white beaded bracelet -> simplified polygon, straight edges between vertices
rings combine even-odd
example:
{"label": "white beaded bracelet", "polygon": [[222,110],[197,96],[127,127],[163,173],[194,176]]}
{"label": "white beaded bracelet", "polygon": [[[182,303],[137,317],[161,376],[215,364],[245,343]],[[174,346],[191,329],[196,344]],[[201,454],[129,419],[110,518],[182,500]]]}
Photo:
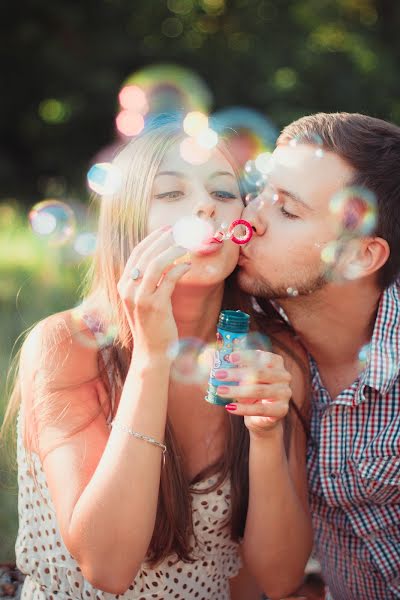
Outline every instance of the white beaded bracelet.
{"label": "white beaded bracelet", "polygon": [[134,437],[141,440],[145,441],[158,447],[162,450],[163,454],[163,461],[165,464],[165,455],[167,451],[166,445],[154,439],[153,437],[134,431],[130,428],[124,425],[117,423],[119,422],[111,421],[111,427],[118,427],[121,431],[125,432]]}

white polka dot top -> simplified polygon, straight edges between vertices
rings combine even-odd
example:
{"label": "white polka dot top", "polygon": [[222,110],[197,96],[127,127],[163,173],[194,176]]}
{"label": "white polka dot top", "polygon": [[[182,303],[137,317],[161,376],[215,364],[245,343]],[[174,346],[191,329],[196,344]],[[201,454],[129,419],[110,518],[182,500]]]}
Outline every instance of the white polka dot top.
{"label": "white polka dot top", "polygon": [[[145,562],[125,593],[116,595],[95,589],[83,576],[77,563],[65,547],[58,528],[55,512],[39,457],[33,452],[31,456],[37,484],[32,476],[22,440],[22,419],[18,418],[17,427],[18,493],[19,528],[16,544],[16,554],[17,566],[26,576],[20,600],[61,600],[68,599],[107,600],[122,598],[126,600],[174,599],[179,600],[230,600],[229,579],[237,574],[241,565],[237,543],[231,540],[229,526],[224,525],[230,512],[230,484],[228,479],[215,491],[204,494],[192,494],[193,520],[196,541],[193,542],[196,561],[190,564],[179,561],[174,564],[174,557],[167,558],[153,570]],[[216,480],[212,478],[194,485],[198,490],[208,487]]]}

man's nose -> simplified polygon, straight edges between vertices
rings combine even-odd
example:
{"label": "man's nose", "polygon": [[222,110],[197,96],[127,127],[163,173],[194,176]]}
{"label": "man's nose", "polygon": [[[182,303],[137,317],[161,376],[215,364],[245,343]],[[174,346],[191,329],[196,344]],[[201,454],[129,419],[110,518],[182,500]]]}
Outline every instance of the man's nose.
{"label": "man's nose", "polygon": [[204,194],[197,202],[195,206],[195,213],[197,217],[203,218],[210,219],[215,216],[216,209],[216,205],[214,200],[208,195]]}
{"label": "man's nose", "polygon": [[245,208],[242,214],[242,218],[248,221],[252,225],[253,231],[256,235],[261,236],[266,232],[267,226],[265,211],[263,208],[263,204],[260,199],[256,198],[249,203]]}

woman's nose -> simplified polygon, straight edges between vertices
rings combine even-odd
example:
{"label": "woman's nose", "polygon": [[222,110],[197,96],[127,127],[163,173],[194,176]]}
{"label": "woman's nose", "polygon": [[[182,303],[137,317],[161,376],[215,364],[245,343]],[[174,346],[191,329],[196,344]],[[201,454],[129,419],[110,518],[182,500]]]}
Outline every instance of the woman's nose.
{"label": "woman's nose", "polygon": [[205,196],[199,200],[196,204],[195,209],[195,213],[197,217],[210,219],[215,216],[216,209],[216,205],[214,200],[208,196]]}
{"label": "woman's nose", "polygon": [[256,235],[261,236],[264,234],[267,229],[267,225],[265,211],[261,209],[263,209],[263,204],[257,198],[250,202],[245,208],[242,214],[242,218],[248,221],[252,225],[253,231]]}

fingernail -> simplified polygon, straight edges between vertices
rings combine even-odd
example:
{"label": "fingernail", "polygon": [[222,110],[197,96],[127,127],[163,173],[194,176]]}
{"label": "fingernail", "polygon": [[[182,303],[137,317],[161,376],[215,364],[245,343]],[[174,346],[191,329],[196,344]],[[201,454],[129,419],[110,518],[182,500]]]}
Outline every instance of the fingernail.
{"label": "fingernail", "polygon": [[230,362],[235,363],[241,362],[240,361],[240,353],[236,353],[238,352],[230,354]]}
{"label": "fingernail", "polygon": [[224,370],[217,370],[215,373],[215,378],[218,379],[223,379],[227,378],[228,374],[228,371]]}
{"label": "fingernail", "polygon": [[160,231],[168,231],[172,229],[172,226],[170,225],[166,225],[162,227],[161,226]]}
{"label": "fingernail", "polygon": [[228,386],[221,386],[217,387],[217,393],[220,394],[225,394],[229,393],[230,389]]}
{"label": "fingernail", "polygon": [[237,410],[237,405],[233,403],[231,404],[229,404],[225,405],[225,409],[229,411],[233,411]]}

